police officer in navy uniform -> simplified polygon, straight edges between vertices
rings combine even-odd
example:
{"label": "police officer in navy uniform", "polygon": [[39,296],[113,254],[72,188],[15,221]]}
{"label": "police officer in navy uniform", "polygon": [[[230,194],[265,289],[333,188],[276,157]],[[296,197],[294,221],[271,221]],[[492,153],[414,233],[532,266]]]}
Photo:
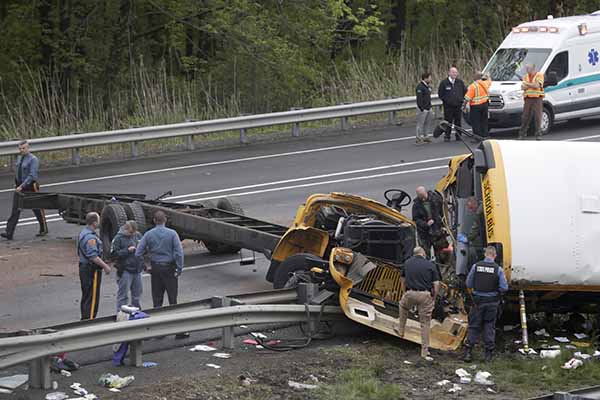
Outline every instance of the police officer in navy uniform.
{"label": "police officer in navy uniform", "polygon": [[[170,305],[177,304],[178,288],[178,279],[181,274],[183,269],[184,259],[183,248],[179,237],[176,231],[166,227],[167,218],[165,213],[161,210],[157,210],[153,216],[153,220],[155,227],[147,231],[143,236],[136,249],[135,254],[136,257],[147,256],[150,262],[151,286],[153,305],[155,308],[163,305],[165,290]],[[177,338],[185,338],[189,336],[189,333],[181,333],[174,336]]]}
{"label": "police officer in navy uniform", "polygon": [[79,233],[77,251],[79,258],[79,272],[82,294],[81,302],[80,306],[81,310],[81,320],[94,319],[97,315],[100,296],[100,290],[102,278],[102,270],[108,275],[111,271],[111,267],[102,260],[102,243],[96,232],[100,219],[99,213],[91,212],[86,215],[86,227]]}
{"label": "police officer in navy uniform", "polygon": [[492,245],[485,248],[485,259],[473,265],[466,279],[467,288],[472,289],[473,299],[473,304],[469,313],[468,320],[468,332],[467,339],[465,343],[466,351],[463,359],[468,362],[472,361],[472,354],[473,348],[479,341],[480,336],[483,335],[483,339],[485,350],[485,361],[491,361],[495,347],[495,334],[496,322],[502,293],[508,291],[508,284],[503,269],[495,261],[496,255],[496,250]]}
{"label": "police officer in navy uniform", "polygon": [[[12,211],[7,223],[6,232],[0,233],[0,236],[8,240],[12,240],[16,226],[19,220],[21,210],[18,208],[17,193],[26,192],[39,192],[38,178],[39,168],[39,159],[29,151],[29,143],[25,140],[19,143],[19,149],[20,155],[17,159],[16,165],[15,186],[15,193],[13,197]],[[35,236],[46,236],[48,232],[44,209],[34,209],[33,212],[39,224],[39,233]]]}

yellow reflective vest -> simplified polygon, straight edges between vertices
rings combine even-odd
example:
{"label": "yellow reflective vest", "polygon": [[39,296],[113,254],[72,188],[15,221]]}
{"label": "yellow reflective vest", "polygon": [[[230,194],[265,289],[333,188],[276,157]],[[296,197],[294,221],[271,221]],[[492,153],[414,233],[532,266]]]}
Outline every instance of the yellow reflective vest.
{"label": "yellow reflective vest", "polygon": [[523,78],[523,82],[530,83],[535,83],[539,86],[535,88],[529,88],[525,89],[523,94],[524,98],[533,98],[544,97],[544,91],[543,87],[544,81],[544,77],[542,73],[538,72],[531,76],[530,74],[526,74]]}

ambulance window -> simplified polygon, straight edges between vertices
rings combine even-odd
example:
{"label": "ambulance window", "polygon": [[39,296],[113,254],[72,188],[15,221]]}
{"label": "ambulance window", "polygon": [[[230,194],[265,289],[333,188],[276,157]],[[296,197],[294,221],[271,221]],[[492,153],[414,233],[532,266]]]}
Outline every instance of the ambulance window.
{"label": "ambulance window", "polygon": [[563,52],[559,53],[555,56],[553,60],[549,66],[546,73],[555,72],[557,75],[557,81],[559,82],[567,76],[569,71],[568,66],[569,62],[568,57],[568,50]]}

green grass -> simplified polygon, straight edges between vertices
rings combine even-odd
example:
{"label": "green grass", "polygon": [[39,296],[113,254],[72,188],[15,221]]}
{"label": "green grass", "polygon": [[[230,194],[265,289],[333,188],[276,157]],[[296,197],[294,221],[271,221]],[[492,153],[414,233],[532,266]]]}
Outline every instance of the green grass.
{"label": "green grass", "polygon": [[406,398],[401,386],[394,384],[382,383],[378,376],[381,372],[380,368],[371,366],[369,367],[356,367],[343,371],[339,376],[338,380],[333,384],[325,386],[319,389],[315,396],[319,399],[328,400],[396,400]]}
{"label": "green grass", "polygon": [[525,397],[558,391],[569,390],[597,384],[600,380],[600,364],[597,360],[589,359],[580,367],[574,370],[565,370],[560,367],[571,358],[572,351],[563,350],[562,354],[554,359],[542,359],[537,356],[532,359],[524,359],[519,356],[498,358],[489,365],[488,370],[493,374],[492,378],[501,391],[510,391],[521,397]]}

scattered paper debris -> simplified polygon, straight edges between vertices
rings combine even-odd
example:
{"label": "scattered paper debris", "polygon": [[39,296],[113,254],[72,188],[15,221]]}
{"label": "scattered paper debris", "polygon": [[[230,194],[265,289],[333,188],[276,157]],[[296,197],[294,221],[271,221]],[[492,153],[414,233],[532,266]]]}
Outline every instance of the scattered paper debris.
{"label": "scattered paper debris", "polygon": [[245,325],[240,325],[239,328],[246,329],[249,327]]}
{"label": "scattered paper debris", "polygon": [[132,383],[135,379],[135,377],[130,375],[130,376],[121,377],[118,375],[111,374],[109,373],[105,373],[99,378],[98,383],[102,386],[110,388],[116,388],[120,389],[125,387]]}
{"label": "scattered paper debris", "polygon": [[52,381],[52,390],[57,390],[58,388],[58,382],[56,381]]}
{"label": "scattered paper debris", "polygon": [[264,349],[264,346],[260,345],[256,345],[256,349]]}
{"label": "scattered paper debris", "polygon": [[560,367],[563,369],[576,369],[582,365],[583,365],[583,363],[580,359],[574,358],[573,358],[568,361],[562,366]]}
{"label": "scattered paper debris", "polygon": [[45,399],[46,400],[61,400],[68,399],[69,396],[65,393],[63,392],[54,392],[46,394]]}
{"label": "scattered paper debris", "polygon": [[538,353],[532,348],[528,348],[528,350],[523,349],[525,348],[521,348],[517,350],[524,355],[534,355]]}
{"label": "scattered paper debris", "polygon": [[565,345],[566,350],[567,349],[571,349],[573,350],[577,349],[577,346],[571,345],[572,344],[569,344]]}
{"label": "scattered paper debris", "polygon": [[467,384],[471,383],[472,378],[470,377],[461,377],[459,381],[463,384]]}
{"label": "scattered paper debris", "polygon": [[533,332],[537,336],[541,336],[548,337],[550,336],[548,332],[543,328],[541,329]]}
{"label": "scattered paper debris", "polygon": [[145,361],[147,362],[143,362],[142,365],[143,368],[150,368],[158,366],[158,363],[149,361]]}
{"label": "scattered paper debris", "polygon": [[255,337],[259,338],[260,339],[267,339],[267,336],[262,333],[258,332],[251,332],[250,334]]}
{"label": "scattered paper debris", "polygon": [[20,386],[24,384],[28,381],[29,377],[27,374],[19,374],[0,378],[0,387],[11,390],[17,389]]}
{"label": "scattered paper debris", "polygon": [[193,352],[198,351],[209,352],[218,350],[216,348],[206,345],[197,345],[192,348],[189,350]]}
{"label": "scattered paper debris", "polygon": [[412,365],[413,363],[407,360],[403,360],[405,361],[403,363],[407,365]]}
{"label": "scattered paper debris", "polygon": [[477,368],[477,365],[474,364],[474,365],[469,366],[469,369],[474,370],[478,369]]}
{"label": "scattered paper debris", "polygon": [[588,335],[584,333],[575,333],[574,336],[579,340],[584,339],[588,337]]}
{"label": "scattered paper debris", "polygon": [[472,375],[469,372],[462,368],[455,370],[456,375],[462,378],[463,377],[469,377]]}
{"label": "scattered paper debris", "polygon": [[572,355],[574,355],[574,357],[581,358],[582,360],[586,360],[592,357],[592,355],[586,353],[576,352]]}
{"label": "scattered paper debris", "polygon": [[[84,396],[83,395],[83,400],[96,400],[99,398],[94,394],[88,394]],[[77,399],[69,399],[72,400],[79,400]]]}
{"label": "scattered paper debris", "polygon": [[559,349],[555,349],[557,350],[541,350],[540,353],[540,357],[543,358],[553,359],[557,357],[561,354],[561,350]]}
{"label": "scattered paper debris", "polygon": [[596,349],[592,355],[594,357],[600,357],[600,351],[597,350]]}
{"label": "scattered paper debris", "polygon": [[554,337],[554,341],[555,340],[561,343],[568,343],[571,341],[568,338],[564,337]]}
{"label": "scattered paper debris", "polygon": [[319,381],[319,380],[316,376],[311,374],[308,378],[314,383],[318,383]]}
{"label": "scattered paper debris", "polygon": [[249,386],[252,384],[257,382],[256,380],[242,375],[238,378],[240,379],[240,383],[244,386]]}
{"label": "scattered paper debris", "polygon": [[3,388],[0,388],[0,394],[12,394],[13,392],[12,390]]}
{"label": "scattered paper debris", "polygon": [[71,385],[70,384],[70,388],[74,390],[79,389],[81,387],[81,383],[75,382]]}
{"label": "scattered paper debris", "polygon": [[496,394],[497,392],[491,388],[487,388],[486,391],[490,393]]}
{"label": "scattered paper debris", "polygon": [[457,384],[453,384],[453,387],[448,390],[449,393],[455,393],[462,390],[461,386]]}
{"label": "scattered paper debris", "polygon": [[543,367],[542,365],[541,371],[543,371],[547,369],[549,367],[545,365]]}
{"label": "scattered paper debris", "polygon": [[116,393],[121,392],[121,390],[116,388],[110,388],[109,390],[110,392],[114,392]]}
{"label": "scattered paper debris", "polygon": [[216,369],[220,369],[222,367],[220,366],[215,364],[209,363],[208,364],[204,364],[208,367]]}
{"label": "scattered paper debris", "polygon": [[318,387],[317,385],[307,384],[297,382],[290,380],[288,382],[288,386],[295,389],[303,390],[308,389],[308,390],[317,389]]}
{"label": "scattered paper debris", "polygon": [[215,353],[211,355],[214,357],[225,359],[231,358],[231,354],[227,353]]}
{"label": "scattered paper debris", "polygon": [[490,373],[486,371],[478,371],[475,376],[474,381],[477,384],[489,386],[494,385],[494,382],[489,379],[491,377],[491,373]]}
{"label": "scattered paper debris", "polygon": [[84,396],[88,394],[88,392],[85,388],[81,387],[74,389],[74,393],[79,396]]}
{"label": "scattered paper debris", "polygon": [[441,380],[443,381],[436,382],[436,385],[440,386],[444,386],[452,382],[448,380]]}
{"label": "scattered paper debris", "polygon": [[63,376],[67,377],[71,377],[72,376],[71,372],[70,372],[66,370],[62,369],[61,371],[60,369],[60,374]]}
{"label": "scattered paper debris", "polygon": [[514,340],[514,344],[517,344],[518,345],[522,343],[522,341],[520,340]]}

